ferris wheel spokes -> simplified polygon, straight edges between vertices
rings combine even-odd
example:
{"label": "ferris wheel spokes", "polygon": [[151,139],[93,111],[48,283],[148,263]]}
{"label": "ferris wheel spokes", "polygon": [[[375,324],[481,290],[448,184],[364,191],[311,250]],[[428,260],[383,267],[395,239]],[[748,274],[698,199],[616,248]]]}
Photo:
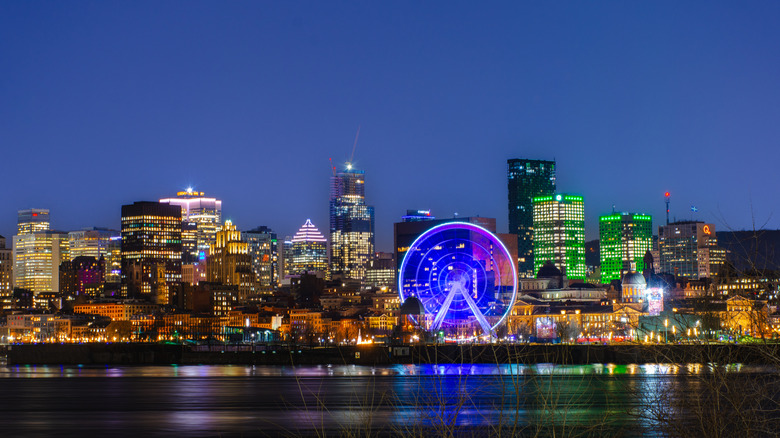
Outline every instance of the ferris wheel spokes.
{"label": "ferris wheel spokes", "polygon": [[462,276],[448,283],[450,290],[444,302],[436,315],[432,325],[432,330],[438,331],[447,313],[456,294],[459,293],[465,300],[470,309],[477,320],[484,333],[492,336],[493,332],[491,326],[486,320],[484,315],[480,310],[464,286],[465,280]]}

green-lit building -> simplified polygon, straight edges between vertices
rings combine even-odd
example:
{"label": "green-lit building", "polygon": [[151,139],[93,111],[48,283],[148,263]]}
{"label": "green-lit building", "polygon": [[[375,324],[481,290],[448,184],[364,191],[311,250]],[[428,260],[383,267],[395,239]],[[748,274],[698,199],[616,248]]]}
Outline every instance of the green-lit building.
{"label": "green-lit building", "polygon": [[571,279],[584,279],[586,274],[584,238],[584,204],[582,196],[569,194],[556,194],[547,196],[538,196],[533,198],[533,233],[534,271],[538,272],[547,260],[551,261]]}
{"label": "green-lit building", "polygon": [[608,283],[614,280],[619,280],[624,273],[634,271],[641,272],[645,270],[644,259],[646,252],[652,248],[652,219],[650,215],[621,212],[599,217],[601,277],[602,283]]}

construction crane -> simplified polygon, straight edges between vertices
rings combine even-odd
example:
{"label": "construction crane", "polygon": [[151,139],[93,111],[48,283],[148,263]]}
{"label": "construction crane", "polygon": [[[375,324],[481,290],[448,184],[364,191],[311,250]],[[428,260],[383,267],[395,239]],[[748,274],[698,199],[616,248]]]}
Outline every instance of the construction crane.
{"label": "construction crane", "polygon": [[[358,140],[360,131],[360,126],[359,124],[356,134],[355,139],[353,143],[353,146],[349,161],[347,161],[346,166],[347,170],[352,170],[352,164],[354,157],[354,155]],[[333,176],[336,176],[337,172],[336,167],[333,163],[332,158],[329,158],[330,165],[332,170]]]}
{"label": "construction crane", "polygon": [[353,160],[356,147],[357,144],[361,126],[359,124],[356,134],[355,140],[354,140],[352,152],[349,160],[347,163],[347,170],[351,170]]}

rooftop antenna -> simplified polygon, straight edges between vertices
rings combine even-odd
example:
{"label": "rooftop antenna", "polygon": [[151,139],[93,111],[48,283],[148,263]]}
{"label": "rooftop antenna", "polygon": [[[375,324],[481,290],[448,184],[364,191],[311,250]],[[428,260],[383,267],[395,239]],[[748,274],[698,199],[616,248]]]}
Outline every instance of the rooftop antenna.
{"label": "rooftop antenna", "polygon": [[666,191],[664,195],[665,196],[666,212],[666,225],[669,225],[669,216],[670,208],[669,210],[670,196],[670,192]]}
{"label": "rooftop antenna", "polygon": [[332,158],[329,158],[330,165],[332,169],[333,176],[335,177],[336,175],[336,167],[333,165]]}

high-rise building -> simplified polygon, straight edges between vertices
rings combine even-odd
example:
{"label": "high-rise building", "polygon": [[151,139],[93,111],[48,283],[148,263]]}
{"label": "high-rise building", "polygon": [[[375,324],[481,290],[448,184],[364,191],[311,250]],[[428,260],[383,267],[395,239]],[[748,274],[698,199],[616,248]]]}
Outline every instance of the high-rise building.
{"label": "high-rise building", "polygon": [[641,272],[645,271],[644,260],[646,253],[652,249],[652,219],[651,215],[621,212],[599,217],[601,283],[608,283],[614,280],[620,280],[623,274],[631,272]]}
{"label": "high-rise building", "polygon": [[584,279],[586,274],[584,238],[584,204],[582,196],[567,194],[556,194],[545,196],[538,196],[533,198],[533,240],[534,264],[536,273],[549,260],[570,279]]}
{"label": "high-rise building", "polygon": [[[186,190],[178,192],[175,198],[160,199],[160,203],[167,203],[181,207],[182,221],[196,223],[195,248],[191,244],[187,245],[188,253],[183,258],[184,263],[195,263],[209,253],[209,245],[215,241],[216,232],[222,227],[222,201],[211,197],[206,197],[204,192],[193,191],[191,187]],[[188,231],[184,233],[189,237],[192,230],[188,224],[182,228]],[[188,237],[187,242],[191,242]]]}
{"label": "high-rise building", "polygon": [[256,280],[261,291],[265,292],[269,292],[277,288],[279,283],[279,272],[280,266],[278,252],[278,242],[277,235],[269,228],[265,226],[260,226],[248,231],[242,232],[242,238],[248,245],[248,249],[252,262],[252,267]]}
{"label": "high-rise building", "polygon": [[252,270],[252,265],[247,243],[242,240],[241,233],[229,219],[224,224],[221,230],[217,232],[215,242],[211,244],[207,258],[206,269],[206,277],[208,282],[214,282],[229,286],[234,286],[238,288],[238,301],[244,304],[255,289],[255,276]]}
{"label": "high-rise building", "polygon": [[374,251],[374,207],[365,204],[365,179],[363,171],[353,170],[351,164],[347,164],[347,171],[339,172],[331,178],[330,203],[330,220],[331,274],[334,279],[351,279],[363,281],[368,262],[372,258]]}
{"label": "high-rise building", "polygon": [[116,230],[93,227],[75,231],[68,232],[69,246],[69,256],[71,260],[81,257],[93,257],[97,261],[103,260],[104,269],[102,278],[107,283],[113,283],[117,284],[121,282],[121,232]]}
{"label": "high-rise building", "polygon": [[157,304],[168,304],[174,290],[181,280],[182,241],[181,243],[182,210],[179,206],[166,203],[148,202],[143,201],[122,206],[121,213],[122,230],[121,263],[122,296],[134,298],[146,298]]}
{"label": "high-rise building", "polygon": [[715,225],[698,221],[681,221],[659,226],[658,239],[661,272],[690,279],[709,278],[717,275],[719,269],[726,261],[726,251],[718,246],[715,229]]}
{"label": "high-rise building", "polygon": [[105,283],[112,283],[118,285],[121,283],[121,241],[121,231],[119,236],[112,237],[108,245],[108,254],[105,258],[105,274],[104,279]]}
{"label": "high-rise building", "polygon": [[281,271],[284,278],[288,278],[292,275],[291,271],[292,267],[292,236],[285,236],[282,243],[281,247],[282,263],[282,267]]}
{"label": "high-rise building", "polygon": [[86,228],[78,231],[72,231],[68,233],[70,253],[71,260],[80,257],[92,257],[97,260],[102,257],[107,260],[111,257],[112,243],[121,239],[121,233],[116,230],[112,230],[104,228]]}
{"label": "high-rise building", "polygon": [[50,229],[49,213],[49,209],[26,209],[18,211],[18,219],[17,223],[18,227],[18,235],[28,234],[39,231],[46,231]]}
{"label": "high-rise building", "polygon": [[374,258],[370,261],[366,276],[366,284],[372,287],[395,289],[396,269],[396,264],[394,258],[394,253],[377,252]]}
{"label": "high-rise building", "polygon": [[509,233],[517,234],[518,262],[518,273],[520,277],[533,278],[538,268],[534,267],[544,265],[544,260],[539,264],[535,263],[534,258],[533,231],[533,198],[539,196],[546,196],[553,195],[556,190],[556,161],[520,159],[508,159],[508,211]]}
{"label": "high-rise building", "polygon": [[13,253],[12,249],[6,247],[6,238],[0,235],[0,309],[5,310],[9,310],[11,307],[13,287]]}
{"label": "high-rise building", "polygon": [[319,273],[325,279],[328,273],[327,246],[327,240],[308,218],[298,231],[290,240],[289,257],[285,262],[288,275],[315,274]]}
{"label": "high-rise building", "polygon": [[205,262],[206,255],[206,251],[200,251],[198,248],[198,223],[187,220],[182,220],[182,260],[183,264],[195,264],[201,262]]}
{"label": "high-rise building", "polygon": [[14,276],[14,287],[28,289],[36,295],[43,292],[59,292],[59,268],[62,261],[70,260],[68,245],[68,233],[50,230],[44,231],[35,231],[14,236],[13,241]]}

